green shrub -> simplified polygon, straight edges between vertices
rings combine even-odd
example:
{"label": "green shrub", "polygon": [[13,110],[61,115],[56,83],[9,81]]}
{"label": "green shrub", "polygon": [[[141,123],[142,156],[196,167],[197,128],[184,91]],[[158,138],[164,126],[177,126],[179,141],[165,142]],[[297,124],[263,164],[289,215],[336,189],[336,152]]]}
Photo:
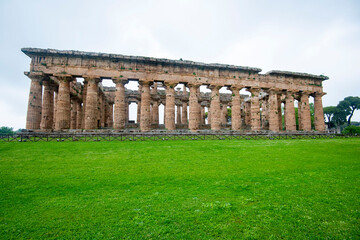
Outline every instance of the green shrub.
{"label": "green shrub", "polygon": [[342,131],[342,134],[351,135],[356,135],[360,134],[360,127],[358,126],[351,125],[347,127]]}

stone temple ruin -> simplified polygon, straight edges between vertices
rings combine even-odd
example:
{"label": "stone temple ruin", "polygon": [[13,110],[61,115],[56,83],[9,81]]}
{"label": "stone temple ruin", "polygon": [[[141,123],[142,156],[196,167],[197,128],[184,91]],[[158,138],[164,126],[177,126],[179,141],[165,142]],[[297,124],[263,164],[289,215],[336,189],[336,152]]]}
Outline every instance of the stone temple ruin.
{"label": "stone temple ruin", "polygon": [[[256,131],[264,130],[272,132],[286,131],[293,132],[298,130],[311,131],[311,122],[309,96],[314,98],[314,115],[315,131],[325,131],[322,102],[323,90],[321,81],[328,80],[326,76],[276,70],[260,75],[261,69],[257,68],[218,64],[208,64],[184,60],[172,60],[146,57],[75,51],[66,51],[49,49],[23,48],[22,52],[31,58],[30,72],[24,72],[31,80],[26,123],[26,129],[37,131],[62,131],[72,129],[84,129],[88,131],[96,129],[113,129],[118,132],[128,128],[138,128],[144,132],[163,127],[167,130],[188,129],[193,132],[203,129],[218,131],[222,129],[230,129],[234,131]],[[129,103],[137,103],[137,122],[129,122]],[[139,81],[139,87],[137,91],[126,89],[125,85],[130,81]],[[159,104],[164,104],[164,126],[159,125]],[[111,79],[117,87],[103,87],[101,83],[103,79]],[[212,91],[206,93],[199,90],[201,85],[205,85]],[[219,93],[221,87],[226,87],[233,94]],[[228,107],[232,109],[231,124],[227,120]],[[251,94],[247,95],[239,94],[241,89],[245,89]],[[297,116],[294,108],[296,101],[299,110]],[[76,78],[84,78],[83,84]],[[178,84],[184,84],[182,89],[177,87]],[[209,109],[206,119],[205,108]],[[296,128],[296,117],[299,123]]]}

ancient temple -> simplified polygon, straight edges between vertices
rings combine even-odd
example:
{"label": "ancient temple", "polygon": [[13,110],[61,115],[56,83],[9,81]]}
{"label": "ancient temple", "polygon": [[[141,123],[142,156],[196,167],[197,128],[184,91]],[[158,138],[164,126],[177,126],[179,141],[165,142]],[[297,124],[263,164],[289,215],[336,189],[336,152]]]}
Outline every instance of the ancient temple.
{"label": "ancient temple", "polygon": [[[268,131],[272,132],[285,131],[325,131],[322,102],[323,90],[321,81],[328,80],[327,76],[274,70],[262,75],[259,68],[217,64],[209,64],[184,60],[174,60],[113,54],[33,48],[23,48],[22,52],[31,58],[30,71],[25,73],[31,80],[26,123],[26,129],[37,131],[65,131],[71,129],[84,129],[89,131],[96,129],[113,129],[118,132],[130,127],[145,131],[159,128],[159,105],[165,105],[164,121],[165,129],[172,131],[178,129],[189,129],[194,132],[201,129],[210,129],[214,131],[229,129],[236,131]],[[137,104],[137,123],[129,122],[129,106],[132,102]],[[314,98],[314,121],[315,129],[312,130],[309,100],[310,96]],[[139,81],[139,90],[126,89],[126,84],[130,81]],[[103,87],[101,81],[111,79],[117,87]],[[200,92],[200,86],[206,86],[212,92]],[[232,93],[221,93],[220,88],[227,88]],[[241,89],[246,89],[249,94],[240,94]],[[229,107],[231,110],[231,120],[227,117]],[[299,108],[295,115],[295,106]],[[179,89],[178,84],[184,86]],[[83,82],[77,81],[82,78]]]}

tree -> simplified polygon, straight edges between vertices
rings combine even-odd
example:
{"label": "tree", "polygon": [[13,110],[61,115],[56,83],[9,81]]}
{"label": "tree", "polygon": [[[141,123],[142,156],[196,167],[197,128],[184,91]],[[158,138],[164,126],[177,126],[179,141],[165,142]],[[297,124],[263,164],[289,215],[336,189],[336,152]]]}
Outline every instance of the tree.
{"label": "tree", "polygon": [[349,116],[347,121],[348,123],[348,125],[350,125],[352,116],[353,116],[355,110],[360,109],[360,98],[358,97],[348,96],[350,97],[347,97],[343,100],[339,102],[338,107],[344,110],[346,114],[346,116]]}
{"label": "tree", "polygon": [[13,134],[14,133],[13,128],[2,126],[0,129],[0,134]]}
{"label": "tree", "polygon": [[327,120],[327,124],[329,129],[333,126],[331,125],[333,120],[333,118],[334,116],[338,110],[339,109],[335,106],[327,106],[329,107],[324,107],[323,110],[325,116]]}

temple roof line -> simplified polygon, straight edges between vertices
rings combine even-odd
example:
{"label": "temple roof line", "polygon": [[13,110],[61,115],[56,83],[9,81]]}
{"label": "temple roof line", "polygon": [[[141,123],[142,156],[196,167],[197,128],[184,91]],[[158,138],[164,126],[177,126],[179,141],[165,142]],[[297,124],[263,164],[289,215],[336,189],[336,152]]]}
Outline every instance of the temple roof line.
{"label": "temple roof line", "polygon": [[187,60],[174,60],[162,58],[147,57],[141,56],[136,56],[117,54],[113,54],[94,52],[89,52],[73,50],[42,49],[40,48],[23,48],[20,50],[30,57],[38,55],[44,55],[53,56],[55,55],[71,57],[84,57],[102,59],[110,59],[117,60],[134,61],[145,62],[157,64],[160,63],[169,64],[198,67],[205,68],[213,68],[233,70],[250,72],[253,73],[257,73],[261,75],[266,75],[287,76],[303,78],[310,78],[324,81],[325,80],[329,79],[329,77],[322,75],[317,75],[305,73],[297,72],[286,71],[276,70],[272,70],[264,74],[260,74],[262,69],[254,67],[242,66],[238,66],[225,64],[213,63],[206,63],[198,62]]}

